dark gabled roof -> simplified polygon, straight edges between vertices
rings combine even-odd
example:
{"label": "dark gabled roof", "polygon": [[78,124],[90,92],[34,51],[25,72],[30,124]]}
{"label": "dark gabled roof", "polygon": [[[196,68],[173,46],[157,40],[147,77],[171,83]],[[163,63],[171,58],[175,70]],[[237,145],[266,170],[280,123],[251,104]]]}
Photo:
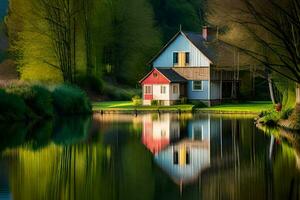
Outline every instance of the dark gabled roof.
{"label": "dark gabled roof", "polygon": [[180,83],[188,81],[187,80],[181,76],[176,72],[173,69],[169,68],[156,68],[159,72],[165,76],[169,81],[170,79],[170,82],[176,83]]}
{"label": "dark gabled roof", "polygon": [[153,68],[147,75],[143,77],[144,78],[140,80],[139,83],[141,83],[152,74],[154,70],[156,70],[166,78],[172,83],[183,83],[187,81],[186,79],[177,73],[177,72],[170,68]]}
{"label": "dark gabled roof", "polygon": [[[216,59],[217,52],[213,45],[209,45],[207,41],[203,38],[202,34],[191,32],[183,32],[183,33],[187,38],[190,42],[192,42],[194,46],[202,52],[207,58],[213,62],[216,62],[217,57]],[[208,38],[209,41],[212,39]],[[208,36],[211,37],[213,36]]]}

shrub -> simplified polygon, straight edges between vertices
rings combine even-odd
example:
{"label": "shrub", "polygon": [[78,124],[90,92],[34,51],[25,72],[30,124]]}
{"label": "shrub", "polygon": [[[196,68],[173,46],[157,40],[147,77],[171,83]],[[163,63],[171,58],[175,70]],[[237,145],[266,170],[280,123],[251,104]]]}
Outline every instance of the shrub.
{"label": "shrub", "polygon": [[294,110],[293,108],[290,108],[283,110],[281,114],[281,119],[288,119],[292,114]]}
{"label": "shrub", "polygon": [[21,98],[16,95],[7,93],[7,92],[1,89],[0,90],[0,121],[25,121],[27,118],[30,112],[25,103]]}
{"label": "shrub", "polygon": [[180,104],[187,104],[188,100],[187,97],[181,97],[180,100]]}
{"label": "shrub", "polygon": [[132,100],[134,106],[141,106],[142,104],[142,98],[141,100],[140,96],[137,96],[137,95],[133,97]]}
{"label": "shrub", "polygon": [[77,79],[77,83],[81,86],[87,89],[89,89],[95,92],[97,92],[102,93],[103,91],[103,84],[102,80],[94,75],[90,76],[79,76]]}
{"label": "shrub", "polygon": [[54,107],[57,113],[64,115],[90,114],[92,111],[92,107],[90,101],[85,92],[78,88],[73,86],[67,85],[61,85],[57,87],[56,87],[53,92],[53,99]]}
{"label": "shrub", "polygon": [[191,103],[195,106],[192,108],[205,108],[208,106],[206,104],[200,101],[194,101]]}
{"label": "shrub", "polygon": [[158,106],[159,104],[158,100],[152,100],[151,102],[151,106]]}
{"label": "shrub", "polygon": [[52,96],[51,92],[46,88],[40,85],[30,85],[24,84],[26,85],[14,85],[7,88],[6,91],[9,93],[14,94],[20,97],[24,100],[26,104],[37,116],[44,117],[52,117],[54,113],[53,111]]}
{"label": "shrub", "polygon": [[269,111],[262,113],[265,115],[263,116],[259,119],[259,122],[268,126],[275,126],[278,122],[280,119],[280,114],[278,112],[274,111]]}

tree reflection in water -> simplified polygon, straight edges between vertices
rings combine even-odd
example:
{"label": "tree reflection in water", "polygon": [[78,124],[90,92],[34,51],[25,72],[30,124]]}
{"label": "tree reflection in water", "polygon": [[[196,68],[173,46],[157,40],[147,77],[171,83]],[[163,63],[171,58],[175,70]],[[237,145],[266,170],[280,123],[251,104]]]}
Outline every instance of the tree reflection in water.
{"label": "tree reflection in water", "polygon": [[255,127],[251,118],[227,116],[193,115],[154,114],[135,117],[126,115],[96,115],[93,120],[87,118],[59,119],[53,122],[42,122],[27,127],[21,124],[13,126],[1,126],[0,143],[1,154],[0,161],[0,196],[12,197],[14,199],[152,199],[299,199],[299,158],[295,146],[284,143],[277,138],[263,133]]}

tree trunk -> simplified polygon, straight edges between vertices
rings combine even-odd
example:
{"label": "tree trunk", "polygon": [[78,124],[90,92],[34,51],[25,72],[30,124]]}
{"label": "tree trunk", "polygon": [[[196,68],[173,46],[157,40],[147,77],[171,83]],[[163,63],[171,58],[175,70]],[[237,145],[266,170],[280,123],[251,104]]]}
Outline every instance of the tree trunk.
{"label": "tree trunk", "polygon": [[298,83],[296,83],[296,105],[300,105],[300,84]]}
{"label": "tree trunk", "polygon": [[271,99],[273,104],[277,104],[276,103],[274,95],[273,87],[272,80],[269,74],[268,76],[268,83],[270,95]]}

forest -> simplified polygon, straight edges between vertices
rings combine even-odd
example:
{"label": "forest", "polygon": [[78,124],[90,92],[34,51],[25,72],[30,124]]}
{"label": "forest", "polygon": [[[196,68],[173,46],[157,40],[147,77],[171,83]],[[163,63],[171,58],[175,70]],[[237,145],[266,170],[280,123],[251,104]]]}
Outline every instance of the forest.
{"label": "forest", "polygon": [[135,86],[137,82],[150,68],[145,65],[164,43],[178,31],[180,23],[186,30],[199,31],[204,23],[204,4],[197,0],[186,1],[182,0],[131,0],[127,1],[113,0],[98,1],[94,0],[31,0],[25,2],[21,0],[10,0],[8,15],[5,21],[7,27],[11,53],[17,64],[21,79],[57,82],[64,81],[75,83],[92,80],[99,84],[112,83]]}

